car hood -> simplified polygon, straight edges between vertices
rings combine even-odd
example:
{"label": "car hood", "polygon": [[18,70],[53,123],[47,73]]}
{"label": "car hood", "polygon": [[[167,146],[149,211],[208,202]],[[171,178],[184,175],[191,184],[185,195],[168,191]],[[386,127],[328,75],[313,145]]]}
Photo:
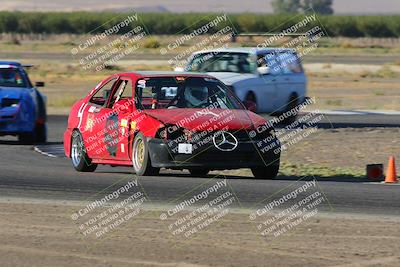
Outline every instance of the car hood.
{"label": "car hood", "polygon": [[0,87],[0,99],[3,98],[11,98],[20,99],[25,89],[24,88],[6,87]]}
{"label": "car hood", "polygon": [[227,109],[212,109],[180,108],[178,109],[169,109],[145,110],[144,113],[158,120],[164,124],[171,124],[180,126],[189,130],[199,131],[212,130],[219,130],[224,129],[224,130],[253,129],[261,122],[266,122],[263,118],[247,110]]}
{"label": "car hood", "polygon": [[233,85],[234,83],[255,77],[255,74],[245,74],[229,72],[208,72],[207,74],[211,75],[220,80],[227,85]]}

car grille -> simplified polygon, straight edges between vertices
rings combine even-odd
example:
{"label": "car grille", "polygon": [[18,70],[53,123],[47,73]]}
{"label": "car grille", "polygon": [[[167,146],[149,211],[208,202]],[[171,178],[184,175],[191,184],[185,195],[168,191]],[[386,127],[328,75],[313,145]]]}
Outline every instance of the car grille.
{"label": "car grille", "polygon": [[[227,131],[237,138],[239,142],[241,141],[245,142],[246,141],[251,141],[262,140],[262,139],[267,137],[270,135],[269,131],[264,132],[266,133],[258,134],[254,137],[250,137],[250,132],[253,130],[240,129],[238,130],[231,130]],[[209,136],[212,141],[212,138],[217,132],[218,131],[214,131],[209,133],[205,136]]]}

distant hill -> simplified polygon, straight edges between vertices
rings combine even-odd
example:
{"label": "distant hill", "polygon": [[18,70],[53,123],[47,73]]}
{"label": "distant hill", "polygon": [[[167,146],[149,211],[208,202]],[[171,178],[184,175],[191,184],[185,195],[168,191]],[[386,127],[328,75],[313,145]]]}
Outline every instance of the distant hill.
{"label": "distant hill", "polygon": [[[79,10],[96,11],[109,10],[122,12],[132,8],[140,12],[209,12],[213,11],[218,12],[227,12],[240,13],[245,12],[268,13],[272,13],[271,0],[197,0],[171,0],[167,1],[153,0],[91,0],[55,0],[51,1],[45,0],[1,0],[0,10],[37,11],[74,11]],[[333,8],[336,14],[400,14],[400,0],[334,0]]]}

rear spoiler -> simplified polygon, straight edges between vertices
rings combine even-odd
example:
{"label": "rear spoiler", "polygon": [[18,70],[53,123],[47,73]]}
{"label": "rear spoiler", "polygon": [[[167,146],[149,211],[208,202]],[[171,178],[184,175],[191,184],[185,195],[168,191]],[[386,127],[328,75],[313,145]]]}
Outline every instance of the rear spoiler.
{"label": "rear spoiler", "polygon": [[21,67],[26,68],[30,68],[34,66],[31,64],[18,65],[12,64],[0,64],[0,68],[17,68]]}

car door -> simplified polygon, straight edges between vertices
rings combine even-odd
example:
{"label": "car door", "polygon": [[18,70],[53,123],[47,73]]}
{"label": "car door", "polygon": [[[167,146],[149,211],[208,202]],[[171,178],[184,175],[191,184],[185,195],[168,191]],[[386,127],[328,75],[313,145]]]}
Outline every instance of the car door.
{"label": "car door", "polygon": [[257,55],[257,67],[268,67],[269,72],[264,74],[258,73],[258,78],[255,78],[256,82],[257,91],[259,92],[259,96],[256,95],[257,99],[257,110],[260,112],[274,112],[277,107],[277,101],[278,93],[277,80],[279,76],[279,72],[275,70],[276,68],[277,61],[275,53],[265,53]]}
{"label": "car door", "polygon": [[306,82],[304,73],[301,65],[300,60],[295,52],[287,50],[285,50],[278,53],[278,57],[280,69],[280,73],[277,77],[277,109],[281,111],[287,110],[288,103],[290,98],[292,94],[296,94],[299,98],[296,103],[298,103],[302,100],[305,93],[305,84]]}
{"label": "car door", "polygon": [[133,119],[133,109],[134,104],[132,95],[133,89],[133,85],[131,78],[122,76],[117,83],[116,89],[114,91],[112,96],[111,96],[109,105],[112,109],[113,114],[116,116],[113,120],[117,121],[118,125],[118,139],[116,140],[115,153],[113,159],[118,160],[130,160],[130,143],[132,138],[131,131],[135,123],[132,123]]}
{"label": "car door", "polygon": [[88,101],[85,124],[82,133],[83,137],[88,143],[86,149],[89,157],[95,159],[108,159],[113,153],[113,147],[111,146],[111,142],[115,133],[111,126],[111,122],[114,118],[112,113],[112,109],[108,107],[109,100],[112,92],[117,84],[119,78],[113,77],[104,82]]}

